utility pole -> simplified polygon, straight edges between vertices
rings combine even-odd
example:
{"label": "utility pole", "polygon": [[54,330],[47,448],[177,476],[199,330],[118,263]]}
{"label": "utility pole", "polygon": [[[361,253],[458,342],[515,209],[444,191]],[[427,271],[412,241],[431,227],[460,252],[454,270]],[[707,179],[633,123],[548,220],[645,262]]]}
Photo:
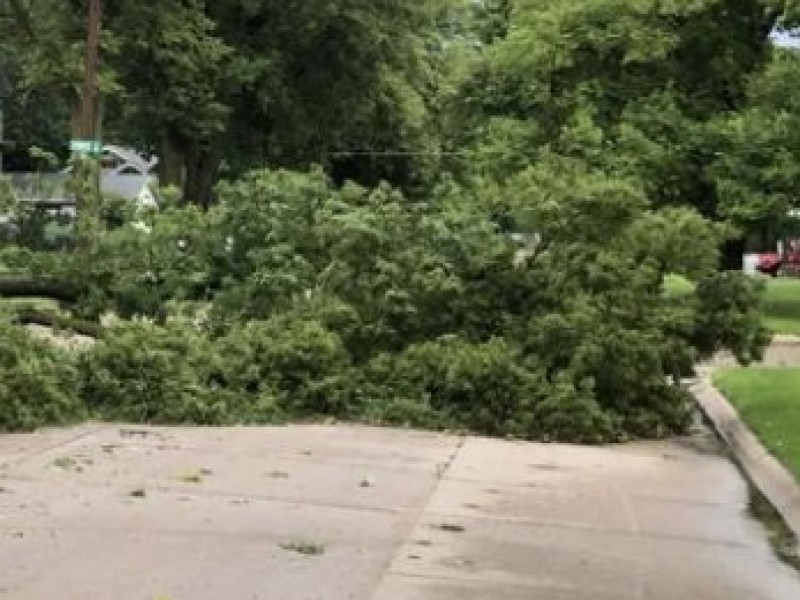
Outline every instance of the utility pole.
{"label": "utility pole", "polygon": [[75,195],[77,216],[76,231],[79,247],[83,252],[86,262],[85,269],[92,270],[93,254],[96,248],[100,205],[100,174],[99,165],[94,161],[84,159],[88,157],[98,157],[101,153],[101,144],[99,138],[99,87],[98,82],[99,60],[99,44],[101,28],[102,5],[100,0],[89,0],[89,7],[86,46],[84,81],[73,139],[70,144],[70,151],[79,158],[74,164],[73,181],[75,188]]}
{"label": "utility pole", "polygon": [[87,33],[84,80],[81,98],[79,116],[77,126],[77,140],[73,141],[73,150],[82,154],[99,154],[99,89],[98,82],[99,60],[99,41],[101,28],[102,8],[101,0],[89,0],[88,29]]}
{"label": "utility pole", "polygon": [[5,101],[7,94],[7,83],[4,71],[2,70],[2,66],[0,66],[0,176],[4,171],[4,154],[5,150],[4,125],[5,125],[4,120],[5,119],[4,110]]}

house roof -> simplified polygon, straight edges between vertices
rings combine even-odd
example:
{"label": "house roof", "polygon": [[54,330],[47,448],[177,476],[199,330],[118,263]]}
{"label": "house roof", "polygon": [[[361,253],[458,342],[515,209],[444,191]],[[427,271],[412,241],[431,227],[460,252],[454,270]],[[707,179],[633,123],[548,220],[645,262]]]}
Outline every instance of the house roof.
{"label": "house roof", "polygon": [[[113,159],[114,165],[101,169],[101,191],[105,194],[148,205],[157,204],[151,188],[151,184],[155,178],[152,171],[159,162],[155,157],[146,159],[130,148],[108,144],[103,146],[104,157]],[[11,186],[17,196],[26,200],[67,206],[76,203],[66,188],[70,176],[71,166],[59,173],[20,173],[8,174]]]}

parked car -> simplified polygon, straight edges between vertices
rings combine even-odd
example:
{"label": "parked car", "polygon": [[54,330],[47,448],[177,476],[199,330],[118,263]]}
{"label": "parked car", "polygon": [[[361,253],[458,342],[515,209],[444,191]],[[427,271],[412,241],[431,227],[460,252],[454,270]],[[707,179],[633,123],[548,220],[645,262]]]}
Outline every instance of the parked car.
{"label": "parked car", "polygon": [[786,249],[782,252],[766,253],[759,255],[756,269],[760,272],[769,276],[776,277],[782,274],[795,276],[800,275],[800,242],[793,240],[787,244]]}

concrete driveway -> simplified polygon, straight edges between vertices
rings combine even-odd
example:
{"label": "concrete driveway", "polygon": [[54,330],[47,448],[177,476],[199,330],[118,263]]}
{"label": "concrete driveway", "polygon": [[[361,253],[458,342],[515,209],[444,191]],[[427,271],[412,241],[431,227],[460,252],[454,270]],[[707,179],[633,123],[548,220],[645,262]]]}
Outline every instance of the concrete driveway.
{"label": "concrete driveway", "polygon": [[80,428],[22,436],[0,436],[0,598],[19,600],[580,600],[759,600],[800,599],[800,577],[773,557],[761,526],[747,516],[748,489],[736,470],[707,438],[599,449],[518,443],[359,427],[313,426],[247,429],[161,429],[89,424]]}

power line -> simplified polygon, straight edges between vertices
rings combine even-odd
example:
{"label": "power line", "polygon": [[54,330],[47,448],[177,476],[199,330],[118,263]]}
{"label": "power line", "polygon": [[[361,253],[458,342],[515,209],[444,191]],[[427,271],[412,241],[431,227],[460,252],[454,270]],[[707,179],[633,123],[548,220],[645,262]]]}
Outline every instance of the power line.
{"label": "power line", "polygon": [[374,151],[360,150],[362,151],[338,151],[327,154],[332,157],[412,157],[416,156],[435,157],[443,157],[447,156],[464,157],[476,155],[474,152],[460,151],[402,151],[398,150]]}
{"label": "power line", "polygon": [[441,157],[473,158],[493,154],[502,154],[518,156],[527,156],[524,152],[518,151],[511,153],[504,149],[499,148],[493,149],[489,148],[485,148],[479,151],[472,150],[458,151],[407,151],[397,150],[375,151],[364,150],[356,151],[343,151],[329,152],[326,156],[335,158],[340,157]]}

